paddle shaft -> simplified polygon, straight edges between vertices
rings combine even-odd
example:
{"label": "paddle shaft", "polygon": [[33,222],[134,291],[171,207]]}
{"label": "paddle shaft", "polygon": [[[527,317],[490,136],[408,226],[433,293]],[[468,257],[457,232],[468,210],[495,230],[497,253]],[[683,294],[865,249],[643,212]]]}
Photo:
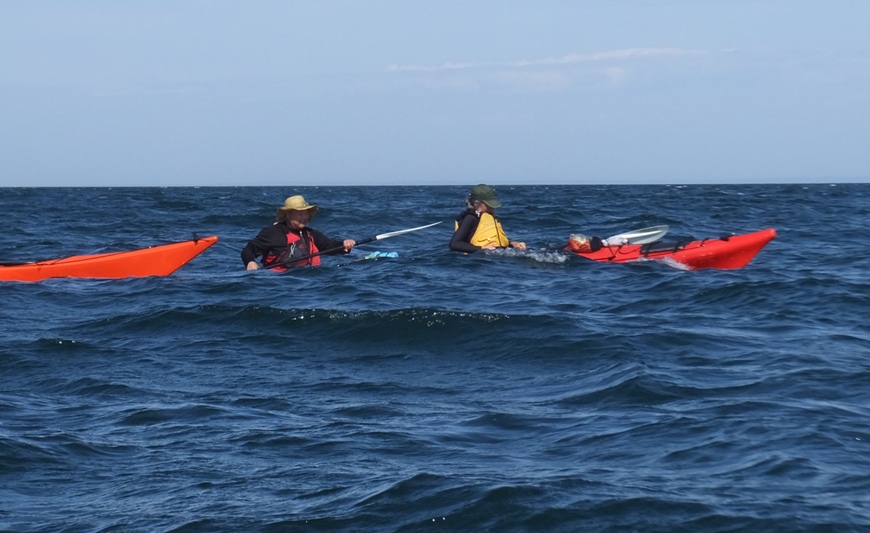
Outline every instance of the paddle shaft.
{"label": "paddle shaft", "polygon": [[[268,265],[263,268],[269,268],[269,269],[281,267],[316,257],[321,255],[333,253],[344,249],[344,245],[340,246],[290,259],[281,262]],[[363,244],[377,240],[376,237],[372,237],[357,241],[356,240],[356,245]]]}
{"label": "paddle shaft", "polygon": [[[413,228],[390,232],[363,239],[356,241],[356,245],[363,244],[374,241],[380,240],[412,232],[431,227],[441,223],[441,221],[438,222]],[[263,268],[274,268],[281,267],[309,259],[320,255],[333,253],[344,249],[344,245],[341,246],[294,258],[266,266]]]}

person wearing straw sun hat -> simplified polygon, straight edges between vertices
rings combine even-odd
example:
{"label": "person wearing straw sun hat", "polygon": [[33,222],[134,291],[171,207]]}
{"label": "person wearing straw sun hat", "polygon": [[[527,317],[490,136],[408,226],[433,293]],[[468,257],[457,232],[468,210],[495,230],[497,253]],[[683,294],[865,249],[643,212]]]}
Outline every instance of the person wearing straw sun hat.
{"label": "person wearing straw sun hat", "polygon": [[495,209],[502,205],[491,186],[480,184],[473,187],[470,194],[466,200],[467,209],[457,217],[455,225],[455,232],[449,244],[450,250],[468,253],[472,253],[481,250],[491,250],[510,247],[525,250],[526,246],[524,242],[510,241],[505,234],[500,223],[495,216]]}
{"label": "person wearing straw sun hat", "polygon": [[[336,241],[307,226],[318,210],[318,206],[310,204],[300,194],[286,198],[284,203],[276,212],[276,223],[262,229],[244,248],[241,253],[242,260],[248,270],[258,270],[257,257],[262,257],[262,262],[264,267],[280,263],[290,266],[316,266],[320,264],[320,256],[308,257],[292,264],[294,256],[302,258],[324,250],[339,249],[334,252],[326,252],[330,255],[349,252],[357,242],[351,239]],[[283,267],[274,267],[280,271],[287,269]]]}

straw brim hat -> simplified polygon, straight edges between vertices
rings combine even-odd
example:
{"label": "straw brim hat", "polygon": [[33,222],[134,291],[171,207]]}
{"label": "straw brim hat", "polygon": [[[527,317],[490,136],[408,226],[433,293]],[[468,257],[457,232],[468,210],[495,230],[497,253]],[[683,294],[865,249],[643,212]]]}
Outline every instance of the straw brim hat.
{"label": "straw brim hat", "polygon": [[285,219],[288,212],[293,211],[310,211],[310,217],[313,218],[318,210],[318,206],[307,203],[303,196],[299,195],[295,195],[286,199],[283,206],[278,209],[276,213],[276,220],[280,221]]}

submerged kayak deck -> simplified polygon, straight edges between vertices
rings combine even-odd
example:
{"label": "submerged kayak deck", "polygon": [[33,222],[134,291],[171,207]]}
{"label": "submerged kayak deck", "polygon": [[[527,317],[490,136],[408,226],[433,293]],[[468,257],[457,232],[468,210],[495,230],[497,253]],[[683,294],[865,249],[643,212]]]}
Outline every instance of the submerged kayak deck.
{"label": "submerged kayak deck", "polygon": [[91,278],[114,279],[132,277],[166,276],[171,274],[218,241],[217,235],[129,251],[87,255],[79,255],[63,258],[29,263],[11,264],[0,264],[0,281],[38,281],[51,278],[67,277],[72,278]]}
{"label": "submerged kayak deck", "polygon": [[769,228],[757,232],[691,241],[661,242],[646,244],[630,244],[615,246],[605,246],[596,251],[584,253],[572,252],[581,257],[600,262],[625,263],[639,261],[662,261],[687,270],[697,270],[710,268],[719,269],[738,269],[747,265],[763,247],[777,235],[775,229]]}

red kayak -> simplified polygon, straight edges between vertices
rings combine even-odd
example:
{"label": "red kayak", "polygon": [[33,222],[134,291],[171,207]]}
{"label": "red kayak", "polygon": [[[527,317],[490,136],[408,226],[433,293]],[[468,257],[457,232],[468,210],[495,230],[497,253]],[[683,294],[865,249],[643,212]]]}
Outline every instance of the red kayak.
{"label": "red kayak", "polygon": [[566,251],[571,251],[577,255],[594,261],[620,263],[640,261],[663,261],[677,268],[696,270],[708,268],[723,269],[738,269],[747,265],[764,246],[776,236],[776,229],[770,228],[753,233],[692,241],[662,242],[655,242],[647,244],[626,244],[615,246],[605,246],[594,252],[577,253],[566,246]]}
{"label": "red kayak", "polygon": [[78,255],[65,258],[28,263],[0,263],[0,281],[38,281],[50,278],[66,277],[75,278],[97,278],[112,279],[132,277],[161,276],[168,276],[218,241],[217,235],[130,251],[87,255]]}

